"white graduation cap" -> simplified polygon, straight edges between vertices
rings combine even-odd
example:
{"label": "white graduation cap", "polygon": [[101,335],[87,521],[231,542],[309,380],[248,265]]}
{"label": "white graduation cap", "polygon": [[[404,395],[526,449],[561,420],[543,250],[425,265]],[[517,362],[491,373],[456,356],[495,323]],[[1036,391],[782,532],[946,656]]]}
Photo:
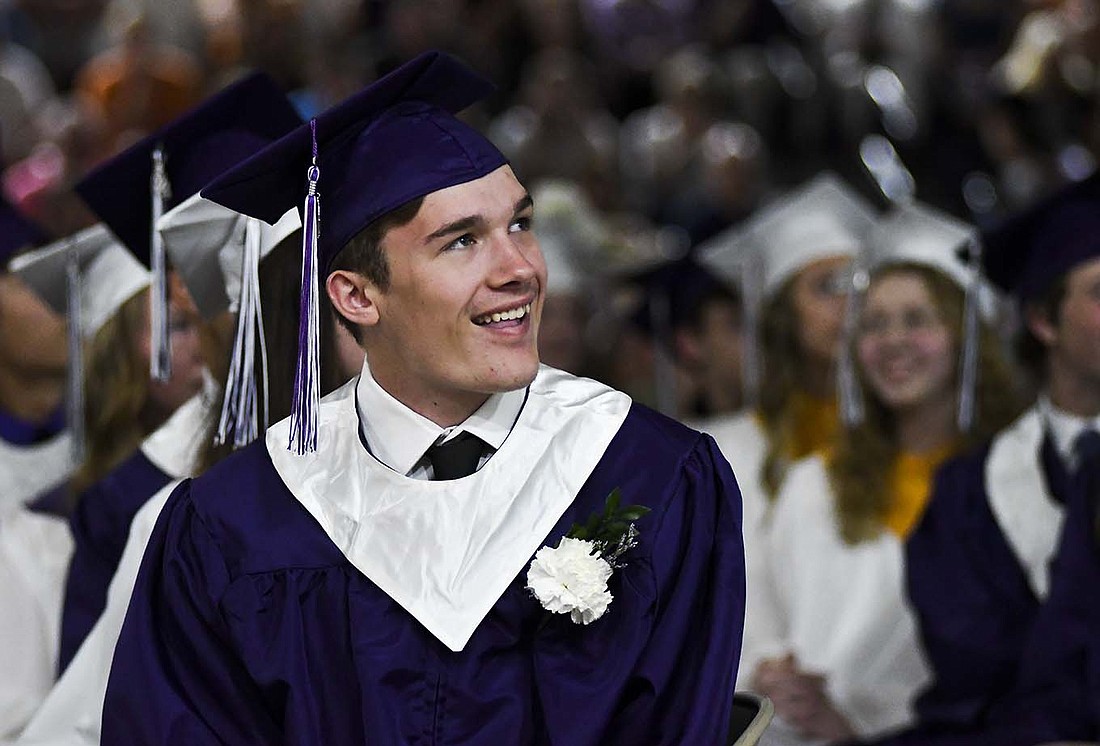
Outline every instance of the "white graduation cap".
{"label": "white graduation cap", "polygon": [[78,462],[83,460],[84,437],[83,344],[94,336],[125,302],[150,285],[151,274],[102,223],[12,259],[10,270],[19,275],[55,312],[68,315],[69,353],[68,416],[75,456]]}
{"label": "white graduation cap", "polygon": [[[266,351],[259,291],[259,263],[283,240],[302,227],[297,208],[291,208],[272,226],[258,219],[245,216],[195,194],[159,218],[157,228],[167,253],[204,318],[211,319],[228,310],[238,314],[237,328],[216,439],[221,443],[232,437],[235,446],[240,447],[258,437],[262,419],[263,429],[268,424]],[[255,386],[255,352],[258,340],[264,385],[262,408]]]}
{"label": "white graduation cap", "polygon": [[867,235],[876,222],[877,212],[873,205],[832,172],[824,172],[811,180],[779,197],[758,210],[745,221],[709,240],[699,247],[697,254],[701,263],[739,285],[742,291],[744,343],[743,368],[746,401],[752,404],[756,400],[761,372],[757,335],[758,317],[764,302],[799,271],[818,260],[837,256],[854,258],[863,254]]}
{"label": "white graduation cap", "polygon": [[[970,245],[978,239],[978,228],[955,217],[923,204],[911,203],[895,208],[874,226],[867,238],[873,267],[901,263],[913,263],[928,266],[941,272],[966,290],[975,280],[976,268],[971,262]],[[983,283],[983,304],[980,310],[990,319],[995,311],[994,304],[995,298],[991,288]]]}
{"label": "white graduation cap", "polygon": [[258,232],[260,261],[284,239],[302,227],[297,208],[291,209],[273,226],[256,219],[245,216],[195,194],[160,218],[158,228],[173,265],[193,298],[200,313],[208,321],[227,311],[238,311],[242,285],[241,276],[245,252],[247,227],[250,221]]}
{"label": "white graduation cap", "polygon": [[720,273],[735,277],[740,276],[750,257],[755,257],[762,271],[763,295],[769,296],[797,272],[817,260],[837,256],[855,257],[862,251],[866,235],[876,222],[877,212],[873,205],[832,172],[825,172],[759,209],[743,223],[708,241],[699,250],[700,260]]}

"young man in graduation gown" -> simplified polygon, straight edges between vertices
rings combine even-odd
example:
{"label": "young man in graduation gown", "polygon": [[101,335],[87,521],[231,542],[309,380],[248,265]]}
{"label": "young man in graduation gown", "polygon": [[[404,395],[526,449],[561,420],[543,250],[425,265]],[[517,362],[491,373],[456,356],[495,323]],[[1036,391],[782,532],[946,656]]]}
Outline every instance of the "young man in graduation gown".
{"label": "young man in graduation gown", "polygon": [[1016,297],[1022,310],[1028,342],[1043,380],[1037,403],[984,448],[945,465],[938,476],[931,501],[906,548],[908,591],[920,621],[922,640],[934,671],[934,682],[917,702],[919,726],[888,741],[892,744],[985,743],[992,713],[1019,683],[1021,661],[1039,611],[1051,588],[1050,568],[1064,524],[1064,505],[1072,499],[1083,464],[1080,443],[1100,427],[1100,214],[1100,178],[1094,176],[1054,196],[985,236],[984,263],[989,278]]}
{"label": "young man in graduation gown", "polygon": [[64,319],[48,308],[19,277],[8,271],[8,262],[14,254],[39,242],[42,232],[5,200],[0,197],[0,511],[30,501],[67,478],[74,467],[69,437],[65,427],[64,397],[68,359]]}
{"label": "young man in graduation gown", "polygon": [[[295,412],[258,442],[182,486],[169,499],[147,551],[115,655],[104,707],[103,744],[285,743],[290,744],[527,743],[608,744],[722,743],[725,739],[740,642],[744,595],[739,496],[732,474],[711,439],[636,405],[618,391],[538,365],[535,341],[547,275],[531,225],[531,199],[495,146],[453,116],[491,90],[485,81],[446,55],[421,56],[218,179],[203,196],[269,223],[306,196],[302,343],[315,352],[316,276],[368,354],[362,375],[314,407],[310,356],[299,361]],[[592,534],[564,538],[574,524],[591,524]]]}

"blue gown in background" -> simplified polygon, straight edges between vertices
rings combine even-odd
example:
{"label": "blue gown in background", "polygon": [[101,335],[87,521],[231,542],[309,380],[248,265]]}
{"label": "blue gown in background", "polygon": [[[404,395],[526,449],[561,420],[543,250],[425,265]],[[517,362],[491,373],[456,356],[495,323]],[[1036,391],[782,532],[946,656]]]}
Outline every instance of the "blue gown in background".
{"label": "blue gown in background", "polygon": [[992,718],[997,734],[1033,733],[1034,743],[1050,741],[1100,741],[1100,521],[1100,506],[1095,488],[1087,490],[1074,490],[1070,494],[1064,530],[1057,555],[1052,565],[1051,591],[1039,613],[1026,648],[1016,691],[998,707]]}
{"label": "blue gown in background", "polygon": [[602,510],[609,491],[619,486],[626,501],[653,509],[639,522],[640,542],[609,582],[614,599],[607,614],[586,627],[545,611],[525,588],[526,569],[513,580],[460,652],[452,652],[349,562],[278,477],[264,443],[254,443],[194,481],[184,482],[169,499],[150,542],[115,654],[104,707],[102,744],[494,744],[717,744],[725,741],[740,645],[745,597],[740,497],[731,471],[711,439],[635,404],[586,483],[543,543],[554,545],[572,524]]}
{"label": "blue gown in background", "polygon": [[981,726],[993,702],[1008,693],[1016,679],[1022,651],[1040,603],[992,511],[984,483],[988,447],[947,463],[939,473],[925,515],[907,543],[906,556],[909,597],[919,617],[922,643],[934,671],[934,683],[918,699],[916,706],[920,728],[927,733],[963,731]]}
{"label": "blue gown in background", "polygon": [[171,481],[172,477],[158,467],[139,449],[105,477],[82,493],[77,503],[70,522],[75,547],[66,584],[62,618],[58,671],[63,672],[103,611],[110,582],[117,568],[127,541],[133,518],[148,499]]}

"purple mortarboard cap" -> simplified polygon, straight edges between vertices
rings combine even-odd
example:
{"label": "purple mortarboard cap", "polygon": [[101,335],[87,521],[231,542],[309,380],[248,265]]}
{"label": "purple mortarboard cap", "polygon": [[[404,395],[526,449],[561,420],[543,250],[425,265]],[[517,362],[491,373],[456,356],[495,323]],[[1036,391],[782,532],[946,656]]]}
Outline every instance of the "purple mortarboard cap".
{"label": "purple mortarboard cap", "polygon": [[4,198],[0,195],[0,271],[4,270],[12,256],[21,250],[40,243],[45,240],[43,232]]}
{"label": "purple mortarboard cap", "polygon": [[302,121],[286,97],[271,78],[260,72],[231,85],[117,156],[101,164],[75,185],[75,189],[97,215],[145,266],[151,266],[152,216],[148,208],[154,165],[154,153],[159,147],[163,154],[164,169],[170,192],[162,205],[165,212],[191,197],[230,166],[243,160],[300,125]]}
{"label": "purple mortarboard cap", "polygon": [[74,187],[81,197],[136,257],[153,271],[153,285],[150,297],[152,333],[151,378],[165,381],[171,376],[171,353],[168,327],[166,257],[162,238],[154,227],[164,213],[195,194],[220,173],[300,125],[302,121],[278,86],[266,75],[257,73],[233,84],[89,173]]}
{"label": "purple mortarboard cap", "polygon": [[317,450],[319,391],[319,278],[324,277],[341,248],[371,223],[406,203],[442,189],[476,180],[507,164],[507,160],[485,137],[456,118],[455,114],[493,93],[494,85],[459,61],[438,51],[422,54],[220,176],[202,191],[203,197],[237,212],[274,224],[289,208],[301,205],[303,230],[302,285],[300,305],[299,356],[295,377],[289,448],[301,455]]}
{"label": "purple mortarboard cap", "polygon": [[1100,257],[1100,171],[1084,180],[1073,184],[984,234],[983,262],[987,278],[1022,301],[1035,300],[1057,279],[1084,262]]}
{"label": "purple mortarboard cap", "polygon": [[302,205],[310,186],[307,177],[316,147],[317,192],[324,196],[323,227],[317,238],[320,270],[327,270],[336,254],[358,233],[376,219],[414,199],[485,176],[508,161],[482,134],[455,118],[455,114],[490,95],[495,89],[492,83],[451,56],[438,52],[427,52],[410,61],[227,172],[201,191],[205,198],[273,225],[291,207]]}

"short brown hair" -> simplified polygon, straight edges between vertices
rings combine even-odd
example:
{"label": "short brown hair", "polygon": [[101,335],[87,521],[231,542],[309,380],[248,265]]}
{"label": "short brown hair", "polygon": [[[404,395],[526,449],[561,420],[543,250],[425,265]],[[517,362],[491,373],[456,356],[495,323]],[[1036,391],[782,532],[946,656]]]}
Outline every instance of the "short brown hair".
{"label": "short brown hair", "polygon": [[[424,195],[410,201],[376,219],[349,240],[333,259],[329,269],[330,273],[338,270],[356,272],[364,275],[378,288],[384,292],[389,289],[390,277],[390,268],[381,244],[386,234],[391,229],[406,225],[416,217],[424,201]],[[344,317],[338,310],[334,309],[337,320],[343,326],[358,340],[359,329]]]}

